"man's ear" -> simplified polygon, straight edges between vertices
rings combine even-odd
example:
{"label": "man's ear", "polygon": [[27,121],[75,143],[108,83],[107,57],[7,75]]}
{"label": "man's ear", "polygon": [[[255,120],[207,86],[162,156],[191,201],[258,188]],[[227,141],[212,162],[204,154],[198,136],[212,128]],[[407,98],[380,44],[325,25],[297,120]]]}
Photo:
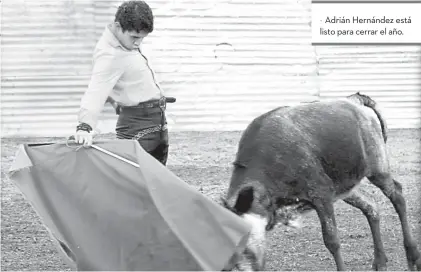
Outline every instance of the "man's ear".
{"label": "man's ear", "polygon": [[116,30],[121,31],[122,31],[122,28],[120,23],[118,22],[113,22],[113,24]]}

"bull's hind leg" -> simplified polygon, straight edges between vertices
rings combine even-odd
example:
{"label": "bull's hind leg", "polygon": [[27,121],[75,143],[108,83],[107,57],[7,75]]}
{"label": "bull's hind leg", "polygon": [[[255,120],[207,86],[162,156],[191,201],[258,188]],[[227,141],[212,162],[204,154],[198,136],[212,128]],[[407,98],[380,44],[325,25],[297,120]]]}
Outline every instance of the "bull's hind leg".
{"label": "bull's hind leg", "polygon": [[383,243],[381,238],[380,225],[380,217],[378,209],[374,203],[366,196],[361,188],[357,188],[348,195],[343,201],[361,210],[367,219],[371,230],[374,246],[374,258],[372,268],[377,271],[383,271],[387,270],[387,258],[384,250]]}
{"label": "bull's hind leg", "polygon": [[403,240],[407,258],[408,266],[409,270],[417,270],[421,271],[421,261],[420,252],[418,251],[416,243],[412,236],[410,227],[408,222],[407,215],[406,202],[403,196],[402,192],[402,188],[401,184],[392,178],[390,174],[376,174],[369,177],[368,178],[374,185],[381,189],[385,196],[389,198],[399,216],[401,224],[403,235]]}

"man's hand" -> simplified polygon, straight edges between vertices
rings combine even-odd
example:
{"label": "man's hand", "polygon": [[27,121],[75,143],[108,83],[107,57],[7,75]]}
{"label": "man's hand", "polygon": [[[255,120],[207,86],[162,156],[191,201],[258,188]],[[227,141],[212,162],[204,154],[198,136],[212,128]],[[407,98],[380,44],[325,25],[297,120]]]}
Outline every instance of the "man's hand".
{"label": "man's hand", "polygon": [[118,104],[119,103],[116,102],[112,103],[113,108],[115,109],[116,115],[119,115],[120,114],[121,108]]}
{"label": "man's hand", "polygon": [[111,104],[115,111],[118,116],[120,113],[121,108],[115,100],[109,96],[106,101],[107,104],[107,102]]}
{"label": "man's hand", "polygon": [[79,144],[83,144],[84,147],[88,147],[92,145],[93,141],[93,137],[92,132],[82,131],[84,130],[80,130],[76,132],[75,137],[75,142]]}
{"label": "man's hand", "polygon": [[93,131],[91,126],[85,123],[81,123],[77,126],[75,136],[75,142],[79,144],[83,144],[84,147],[88,147],[92,145],[94,131]]}

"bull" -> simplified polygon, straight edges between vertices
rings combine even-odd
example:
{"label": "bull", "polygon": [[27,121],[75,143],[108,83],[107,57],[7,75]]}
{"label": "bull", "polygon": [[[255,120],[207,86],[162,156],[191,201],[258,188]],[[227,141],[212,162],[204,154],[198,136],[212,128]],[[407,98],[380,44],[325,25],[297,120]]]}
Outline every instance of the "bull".
{"label": "bull", "polygon": [[340,99],[308,103],[290,107],[286,106],[274,109],[254,119],[245,130],[240,139],[227,194],[221,199],[224,206],[247,221],[252,225],[252,231],[246,249],[233,257],[225,270],[264,271],[265,263],[265,243],[266,235],[282,218],[285,225],[298,215],[315,210],[320,221],[324,244],[333,257],[337,270],[346,270],[341,250],[334,211],[334,203],[340,199],[362,211],[368,221],[372,234],[374,246],[374,257],[372,266],[373,270],[387,270],[387,260],[380,232],[380,217],[376,204],[367,197],[358,185],[364,177],[381,190],[391,202],[400,219],[408,267],[411,270],[421,270],[421,257],[408,222],[406,204],[401,184],[392,177],[386,146],[387,138],[387,126],[375,101],[368,96],[358,93]]}

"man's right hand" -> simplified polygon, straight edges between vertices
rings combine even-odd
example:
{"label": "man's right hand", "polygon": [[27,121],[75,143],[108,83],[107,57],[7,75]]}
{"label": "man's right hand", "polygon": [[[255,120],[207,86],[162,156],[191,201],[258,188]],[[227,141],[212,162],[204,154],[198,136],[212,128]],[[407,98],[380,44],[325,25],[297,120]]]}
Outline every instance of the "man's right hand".
{"label": "man's right hand", "polygon": [[80,130],[76,132],[74,136],[75,136],[75,142],[79,144],[83,144],[83,146],[88,147],[92,145],[93,139],[93,134],[92,132],[82,131],[84,130]]}
{"label": "man's right hand", "polygon": [[83,146],[87,147],[91,146],[93,141],[93,137],[94,131],[93,131],[91,126],[85,123],[81,123],[77,126],[76,131],[76,132],[74,136],[75,138],[75,142],[79,144],[83,144]]}

